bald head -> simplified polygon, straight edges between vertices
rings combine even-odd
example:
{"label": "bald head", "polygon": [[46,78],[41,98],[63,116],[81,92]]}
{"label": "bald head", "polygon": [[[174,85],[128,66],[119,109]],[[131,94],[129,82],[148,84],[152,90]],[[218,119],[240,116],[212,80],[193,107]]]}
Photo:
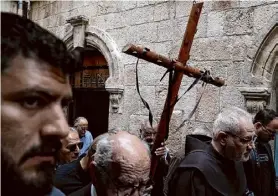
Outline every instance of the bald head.
{"label": "bald head", "polygon": [[[116,188],[115,185],[115,181],[119,184],[125,185],[130,188],[140,185],[144,185],[149,180],[150,164],[150,159],[149,150],[145,144],[136,136],[124,131],[120,131],[116,133],[111,135],[110,135],[105,139],[99,141],[94,158],[95,171],[94,178],[96,181],[95,183],[99,193],[103,189],[102,195],[112,195]],[[110,183],[112,179],[114,183]]]}

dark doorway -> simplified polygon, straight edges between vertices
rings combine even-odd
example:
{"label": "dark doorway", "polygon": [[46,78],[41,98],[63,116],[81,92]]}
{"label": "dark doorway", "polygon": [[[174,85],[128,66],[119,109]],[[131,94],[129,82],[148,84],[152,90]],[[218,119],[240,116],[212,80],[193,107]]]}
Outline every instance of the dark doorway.
{"label": "dark doorway", "polygon": [[88,130],[92,133],[93,137],[94,138],[103,133],[107,132],[108,128],[109,108],[109,93],[106,91],[98,91],[91,89],[73,89],[73,102],[70,107],[69,110],[69,114],[70,120],[69,118],[69,122],[72,126],[74,121],[77,117],[81,116],[85,117],[88,121],[89,125]]}
{"label": "dark doorway", "polygon": [[80,116],[85,117],[89,122],[88,129],[92,134],[94,138],[103,133],[108,132],[109,106],[109,94],[105,88],[105,82],[109,76],[109,71],[107,62],[102,53],[94,48],[85,48],[83,57],[82,70],[78,72],[71,76],[71,82],[73,89],[73,102],[69,105],[68,116],[69,125],[73,125],[75,119]]}

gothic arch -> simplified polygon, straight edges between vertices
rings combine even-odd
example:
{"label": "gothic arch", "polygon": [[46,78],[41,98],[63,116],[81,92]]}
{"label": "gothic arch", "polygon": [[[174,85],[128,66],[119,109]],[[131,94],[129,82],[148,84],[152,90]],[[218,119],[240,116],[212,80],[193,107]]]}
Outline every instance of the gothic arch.
{"label": "gothic arch", "polygon": [[274,72],[276,67],[278,63],[278,23],[276,23],[270,31],[262,42],[256,54],[252,64],[252,72],[253,76],[258,77],[263,77],[264,80],[272,82],[274,77]]}
{"label": "gothic arch", "polygon": [[105,83],[105,88],[110,94],[110,100],[111,112],[117,113],[121,112],[120,109],[120,103],[123,93],[124,88],[123,81],[123,65],[121,55],[118,48],[116,44],[109,34],[102,30],[94,26],[90,26],[86,28],[86,24],[88,23],[88,19],[84,16],[78,16],[68,20],[68,22],[72,24],[73,28],[69,30],[69,31],[63,39],[67,46],[69,50],[73,50],[76,46],[86,47],[90,47],[95,48],[101,52],[105,58],[108,64],[109,70],[109,77]]}
{"label": "gothic arch", "polygon": [[[251,79],[249,85],[251,86],[240,88],[241,93],[245,96],[247,110],[251,113],[256,113],[260,109],[267,107],[271,107],[275,104],[270,100],[273,100],[273,96],[275,95],[273,85],[276,81],[275,72],[277,73],[278,55],[278,25],[276,17],[274,17],[274,20],[269,23],[273,25],[263,28],[261,32],[257,36],[256,42],[255,42],[253,47],[249,50],[247,54],[248,58],[252,60],[250,72]],[[254,48],[257,48],[255,52]]]}

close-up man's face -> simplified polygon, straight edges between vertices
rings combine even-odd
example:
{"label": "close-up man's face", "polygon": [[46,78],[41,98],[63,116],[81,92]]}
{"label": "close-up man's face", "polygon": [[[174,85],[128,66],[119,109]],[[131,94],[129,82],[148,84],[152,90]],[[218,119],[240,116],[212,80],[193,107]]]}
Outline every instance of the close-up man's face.
{"label": "close-up man's face", "polygon": [[77,159],[79,155],[80,150],[83,146],[83,144],[80,140],[78,133],[71,130],[68,136],[68,137],[62,140],[62,147],[60,151],[60,158],[63,163],[68,163],[73,161]]}
{"label": "close-up man's face", "polygon": [[2,100],[1,105],[1,136],[1,145],[2,171],[6,169],[7,175],[28,186],[33,190],[48,191],[51,189],[51,184],[58,151],[61,147],[61,139],[67,136],[69,128],[62,109],[63,105],[67,105],[67,100],[71,98],[71,89],[68,78],[59,68],[55,68],[44,62],[24,57],[18,55],[9,62],[9,67],[2,71],[1,76],[1,86],[2,90],[1,95]]}
{"label": "close-up man's face", "polygon": [[278,118],[276,117],[265,126],[263,125],[259,122],[255,123],[255,126],[258,131],[257,132],[259,138],[261,142],[269,142],[270,140],[274,140],[275,136],[275,135],[278,131]]}
{"label": "close-up man's face", "polygon": [[255,133],[255,129],[252,123],[243,120],[241,124],[242,124],[240,132],[236,134],[228,134],[227,144],[225,148],[225,154],[230,160],[239,161],[245,161],[249,160],[251,150],[254,148],[254,144],[256,137]]}

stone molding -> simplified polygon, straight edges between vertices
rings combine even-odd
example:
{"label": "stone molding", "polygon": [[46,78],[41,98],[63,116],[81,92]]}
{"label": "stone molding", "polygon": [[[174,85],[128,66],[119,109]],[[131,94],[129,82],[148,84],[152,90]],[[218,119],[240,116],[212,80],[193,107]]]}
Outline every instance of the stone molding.
{"label": "stone molding", "polygon": [[245,98],[245,102],[247,110],[249,113],[253,114],[257,113],[260,109],[264,109],[269,104],[271,92],[270,91],[268,88],[260,87],[241,87],[239,90]]}
{"label": "stone molding", "polygon": [[70,23],[73,27],[73,33],[72,31],[73,37],[72,36],[73,42],[73,46],[74,48],[79,47],[84,47],[85,41],[85,33],[86,27],[89,21],[89,20],[86,16],[80,15],[68,19],[67,22],[68,23]]}
{"label": "stone molding", "polygon": [[72,30],[68,32],[64,39],[63,39],[67,46],[70,51],[77,47],[88,47],[94,48],[98,50],[102,53],[106,60],[108,64],[109,70],[109,76],[105,83],[105,88],[110,94],[110,112],[115,113],[121,113],[121,107],[120,109],[121,101],[123,94],[124,90],[123,79],[124,78],[123,73],[123,68],[124,66],[122,62],[122,57],[120,52],[116,44],[113,40],[108,33],[94,26],[86,26],[89,21],[86,17],[81,15],[81,16],[72,17],[66,21],[73,26]]}

